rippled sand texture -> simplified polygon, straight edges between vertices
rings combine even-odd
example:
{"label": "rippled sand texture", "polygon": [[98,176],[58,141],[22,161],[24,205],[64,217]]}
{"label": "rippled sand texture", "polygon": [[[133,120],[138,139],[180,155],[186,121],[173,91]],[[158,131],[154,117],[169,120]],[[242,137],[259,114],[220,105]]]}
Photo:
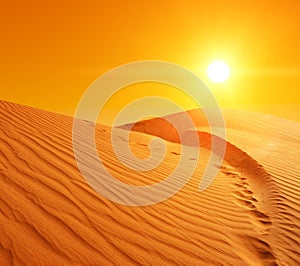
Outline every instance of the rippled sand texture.
{"label": "rippled sand texture", "polygon": [[[200,157],[195,173],[181,191],[169,199],[158,204],[144,207],[129,207],[111,202],[95,192],[87,183],[78,170],[72,148],[72,118],[0,100],[0,265],[177,265],[199,265],[208,264],[231,265],[296,265],[300,260],[300,203],[300,125],[274,117],[255,113],[225,111],[227,128],[227,146],[224,162],[214,183],[205,192],[199,192],[199,182],[210,154],[210,134],[205,120],[199,110],[188,112],[196,122],[201,145],[199,149]],[[113,154],[110,139],[111,128],[97,125],[96,140],[101,159],[112,174],[124,182],[137,185],[149,185],[164,179],[173,171],[181,154],[181,146],[169,125],[160,118],[137,123],[127,140],[126,129],[116,129],[120,142],[128,142],[134,154],[139,158],[145,158],[149,153],[148,145],[152,137],[146,133],[162,137],[167,148],[165,159],[158,168],[147,172],[139,172],[122,165]],[[86,160],[91,167],[98,161]],[[181,114],[175,114],[172,119],[180,119]]]}

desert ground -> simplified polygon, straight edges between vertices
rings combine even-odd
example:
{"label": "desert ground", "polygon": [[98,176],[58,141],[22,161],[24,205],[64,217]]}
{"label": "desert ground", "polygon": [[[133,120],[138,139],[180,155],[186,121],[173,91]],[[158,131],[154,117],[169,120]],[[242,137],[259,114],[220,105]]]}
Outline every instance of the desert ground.
{"label": "desert ground", "polygon": [[[0,265],[290,265],[300,265],[300,124],[269,115],[242,111],[224,110],[226,126],[226,150],[224,160],[212,185],[204,191],[199,192],[199,183],[210,154],[210,129],[200,109],[187,112],[194,122],[200,141],[200,147],[189,146],[200,154],[195,172],[184,187],[176,194],[161,203],[145,206],[127,206],[110,201],[95,191],[86,181],[77,167],[72,145],[72,132],[73,118],[0,100]],[[154,118],[136,123],[127,137],[126,126],[114,129],[120,141],[128,143],[133,153],[140,159],[146,158],[150,153],[148,145],[154,136],[162,138],[166,148],[166,156],[158,168],[142,172],[127,167],[114,155],[111,143],[111,127],[96,125],[95,139],[100,157],[110,173],[123,182],[135,185],[150,185],[164,180],[175,168],[183,148],[172,127],[161,118]],[[86,164],[92,167],[97,160],[87,156]],[[170,115],[172,120],[181,119],[182,113]],[[121,198],[125,195],[116,195]]]}

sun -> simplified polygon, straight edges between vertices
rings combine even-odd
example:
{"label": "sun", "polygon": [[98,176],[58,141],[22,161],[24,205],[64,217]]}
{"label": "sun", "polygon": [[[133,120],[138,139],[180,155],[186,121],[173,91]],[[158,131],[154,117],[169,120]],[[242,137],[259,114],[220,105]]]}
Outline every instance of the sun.
{"label": "sun", "polygon": [[227,63],[221,60],[216,60],[212,62],[211,62],[208,67],[207,70],[207,74],[209,78],[212,82],[219,83],[221,83],[225,81],[229,78],[230,74],[230,69]]}

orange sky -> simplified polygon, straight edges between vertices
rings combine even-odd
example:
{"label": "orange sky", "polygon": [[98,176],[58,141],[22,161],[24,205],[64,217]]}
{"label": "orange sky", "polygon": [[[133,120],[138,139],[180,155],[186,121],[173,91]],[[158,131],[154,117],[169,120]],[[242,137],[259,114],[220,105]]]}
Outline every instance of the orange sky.
{"label": "orange sky", "polygon": [[[164,60],[179,64],[192,70],[210,87],[222,107],[265,112],[300,122],[300,4],[298,0],[279,1],[133,1],[34,1],[6,1],[1,4],[0,16],[1,24],[1,81],[1,99],[62,113],[73,115],[79,100],[86,89],[97,77],[116,66],[133,61],[149,59]],[[232,76],[226,83],[216,85],[208,81],[205,72],[207,66],[213,59],[222,59],[228,62],[232,71]],[[131,95],[119,98],[120,105],[131,99]],[[140,94],[149,95],[150,90],[139,86]],[[184,102],[184,108],[195,107]],[[161,89],[154,89],[154,93],[159,93]],[[112,104],[108,109],[116,106]],[[181,103],[180,96],[177,101]]]}

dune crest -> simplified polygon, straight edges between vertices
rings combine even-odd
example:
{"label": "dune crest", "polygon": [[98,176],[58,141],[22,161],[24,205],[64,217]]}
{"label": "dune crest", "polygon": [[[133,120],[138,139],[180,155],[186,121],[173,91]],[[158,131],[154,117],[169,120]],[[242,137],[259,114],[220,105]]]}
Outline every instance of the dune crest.
{"label": "dune crest", "polygon": [[[226,112],[225,118],[228,125],[227,146],[224,162],[214,183],[204,192],[199,193],[199,182],[210,154],[210,135],[208,125],[198,111],[191,111],[190,116],[195,120],[201,144],[198,148],[201,156],[194,174],[184,188],[167,200],[155,205],[140,207],[131,207],[113,203],[95,192],[83,178],[77,167],[72,148],[72,118],[16,104],[0,101],[0,256],[0,265],[141,265],[185,265],[217,264],[224,265],[295,265],[300,259],[298,247],[300,241],[299,204],[299,160],[300,156],[299,126],[289,122],[256,114]],[[168,131],[160,118],[139,123],[130,135],[130,139],[126,139],[124,129],[118,129],[119,141],[128,142],[139,159],[149,152],[148,145],[153,135],[162,137],[166,146],[166,157],[158,168],[151,171],[141,172],[129,169],[118,161],[112,152],[110,140],[111,128],[97,124],[96,137],[99,154],[109,171],[122,181],[137,185],[150,184],[161,181],[172,171],[181,153],[181,146],[173,132]],[[85,163],[92,165],[97,162],[95,157]]]}

